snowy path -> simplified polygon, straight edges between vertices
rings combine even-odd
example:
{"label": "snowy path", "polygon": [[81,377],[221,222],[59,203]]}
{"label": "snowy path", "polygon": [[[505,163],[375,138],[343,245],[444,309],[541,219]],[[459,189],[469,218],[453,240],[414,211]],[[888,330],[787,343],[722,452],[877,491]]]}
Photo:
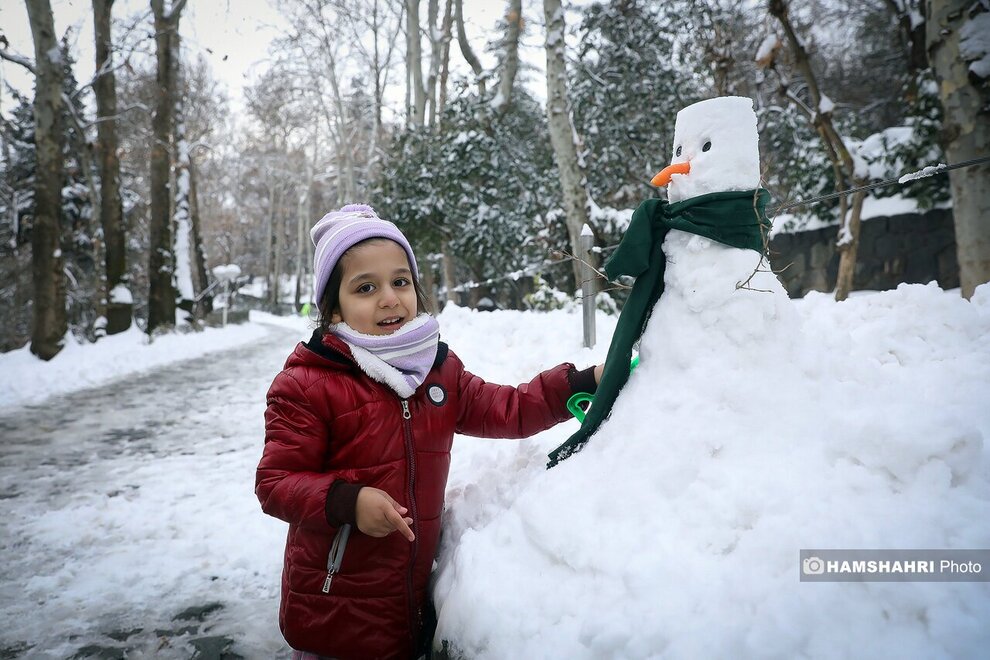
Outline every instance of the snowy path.
{"label": "snowy path", "polygon": [[273,657],[286,652],[275,622],[284,525],[262,515],[253,494],[253,472],[262,447],[264,393],[301,333],[269,325],[266,337],[253,344],[178,363],[105,386],[57,397],[0,418],[0,657],[145,657],[222,657],[234,656]]}

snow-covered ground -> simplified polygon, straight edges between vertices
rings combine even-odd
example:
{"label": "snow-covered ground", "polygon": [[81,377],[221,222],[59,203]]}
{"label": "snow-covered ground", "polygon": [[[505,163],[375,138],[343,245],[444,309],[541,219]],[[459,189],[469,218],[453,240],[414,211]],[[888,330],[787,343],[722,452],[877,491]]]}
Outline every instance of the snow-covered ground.
{"label": "snow-covered ground", "polygon": [[[718,370],[641,366],[633,377],[654,379],[655,408],[671,415],[650,446],[594,437],[586,450],[547,473],[546,454],[577,428],[573,421],[526,441],[495,441],[459,437],[455,443],[439,583],[441,634],[472,657],[847,656],[866,648],[872,655],[963,656],[987,646],[990,584],[815,584],[798,582],[798,547],[842,547],[843,540],[871,535],[868,547],[990,547],[990,478],[985,441],[990,434],[990,287],[982,287],[972,303],[932,286],[913,285],[835,303],[824,294],[789,303],[805,354],[783,382],[752,382],[752,408],[733,411],[725,391],[748,384],[721,378]],[[244,328],[218,331],[234,348],[191,356],[180,344],[197,338],[137,345],[126,360],[131,376],[98,345],[78,348],[77,365],[54,378],[38,362],[0,363],[4,376],[25,384],[47,379],[0,412],[0,657],[62,658],[88,649],[127,649],[128,657],[185,658],[211,642],[247,658],[287,657],[276,623],[284,524],[261,513],[253,492],[254,469],[262,447],[264,393],[295,342],[309,334],[302,319],[255,320]],[[589,365],[603,359],[615,320],[600,315],[596,349],[582,349],[579,313],[476,312],[450,307],[440,317],[442,335],[472,371],[495,382],[517,383],[562,360]],[[737,364],[752,356],[735,344],[714,345],[700,365]],[[843,508],[828,512],[822,486],[840,478]],[[713,406],[705,411],[671,405],[678,398],[692,403],[693,391],[711,393]],[[620,413],[628,425],[655,422],[656,413],[640,409]],[[908,513],[887,522],[873,517],[894,502]],[[815,503],[780,500],[799,491],[803,478]],[[848,638],[827,647],[815,631],[836,632]],[[844,537],[822,535],[842,525],[857,531]],[[717,430],[700,441],[692,427]],[[77,376],[98,387],[79,391]],[[783,491],[771,480],[790,473]]]}
{"label": "snow-covered ground", "polygon": [[[154,339],[153,346],[148,336],[134,325],[123,333],[106,337],[94,344],[81,344],[68,332],[63,350],[49,362],[42,362],[30,352],[28,345],[16,350],[0,354],[0,370],[5,376],[0,382],[0,412],[8,411],[16,406],[37,402],[54,394],[70,392],[102,384],[179,360],[195,358],[223,348],[228,348],[251,342],[266,334],[263,327],[255,324],[230,325],[225,329],[207,328],[201,332],[163,335]],[[251,312],[252,318],[269,318],[265,313]]]}

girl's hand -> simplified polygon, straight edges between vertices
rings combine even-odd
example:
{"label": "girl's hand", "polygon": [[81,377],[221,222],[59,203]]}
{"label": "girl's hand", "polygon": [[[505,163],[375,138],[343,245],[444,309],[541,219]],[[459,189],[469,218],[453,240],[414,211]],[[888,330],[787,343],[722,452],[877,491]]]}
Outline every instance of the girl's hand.
{"label": "girl's hand", "polygon": [[412,543],[415,538],[410,526],[413,522],[412,517],[403,517],[407,512],[407,508],[399,504],[385,492],[379,489],[370,487],[364,487],[359,491],[356,503],[356,522],[360,531],[372,537],[381,538],[386,536],[397,530]]}
{"label": "girl's hand", "polygon": [[604,364],[600,364],[594,367],[594,376],[596,384],[600,384],[600,380],[604,369]]}

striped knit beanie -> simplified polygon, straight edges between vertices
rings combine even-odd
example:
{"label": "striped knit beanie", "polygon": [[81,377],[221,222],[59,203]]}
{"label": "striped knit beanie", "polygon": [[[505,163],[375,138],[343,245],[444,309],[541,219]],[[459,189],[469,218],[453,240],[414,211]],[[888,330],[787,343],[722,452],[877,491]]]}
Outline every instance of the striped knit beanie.
{"label": "striped knit beanie", "polygon": [[372,207],[364,204],[350,204],[327,214],[315,224],[310,233],[315,248],[314,263],[314,282],[315,300],[318,304],[321,300],[330,276],[336,264],[346,251],[356,244],[370,238],[385,238],[395,241],[406,251],[413,276],[418,278],[417,264],[409,242],[395,224],[380,218]]}

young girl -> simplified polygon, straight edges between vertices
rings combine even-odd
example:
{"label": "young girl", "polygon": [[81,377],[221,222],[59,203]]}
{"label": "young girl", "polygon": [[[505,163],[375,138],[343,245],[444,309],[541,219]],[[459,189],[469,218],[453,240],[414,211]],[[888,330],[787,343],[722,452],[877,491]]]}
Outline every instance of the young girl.
{"label": "young girl", "polygon": [[267,393],[265,448],[256,474],[256,493],[265,512],[289,523],[284,559],[279,624],[296,657],[371,658],[419,657],[429,633],[423,631],[429,579],[439,539],[453,433],[495,438],[520,438],[535,434],[569,418],[565,403],[574,392],[594,392],[601,367],[578,372],[572,364],[561,364],[517,388],[487,383],[466,371],[459,358],[440,341],[437,320],[427,313],[416,262],[408,241],[395,225],[379,218],[369,205],[348,205],[323,217],[310,232],[315,246],[314,275],[320,325],[307,344],[299,343]]}

